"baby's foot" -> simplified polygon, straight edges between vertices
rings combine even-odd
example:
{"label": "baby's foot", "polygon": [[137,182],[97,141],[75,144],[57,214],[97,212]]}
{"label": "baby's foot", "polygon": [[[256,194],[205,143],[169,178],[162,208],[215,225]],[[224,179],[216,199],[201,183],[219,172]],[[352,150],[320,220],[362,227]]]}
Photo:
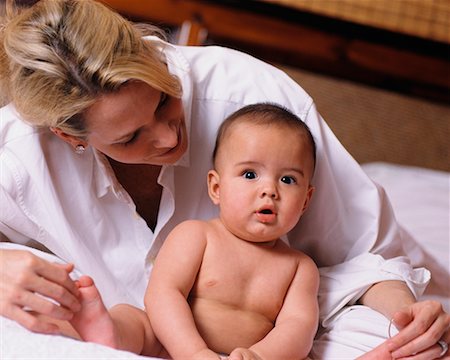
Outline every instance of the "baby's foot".
{"label": "baby's foot", "polygon": [[77,283],[79,287],[80,293],[81,310],[75,314],[70,322],[77,331],[83,340],[97,343],[115,348],[118,348],[119,343],[117,332],[112,319],[108,311],[104,305],[100,295],[94,283],[93,279],[88,276],[81,276]]}

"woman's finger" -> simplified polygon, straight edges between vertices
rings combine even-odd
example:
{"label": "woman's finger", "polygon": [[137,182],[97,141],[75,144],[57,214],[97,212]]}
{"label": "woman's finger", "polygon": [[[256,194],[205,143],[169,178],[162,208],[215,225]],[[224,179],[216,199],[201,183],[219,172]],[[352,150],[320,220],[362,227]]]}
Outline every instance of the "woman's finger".
{"label": "woman's finger", "polygon": [[39,314],[46,315],[51,318],[62,320],[71,320],[75,311],[70,310],[63,306],[58,303],[56,303],[52,300],[45,297],[39,294],[30,294],[33,299],[29,301],[32,305],[30,309]]}
{"label": "woman's finger", "polygon": [[[74,312],[80,311],[81,306],[79,300],[73,293],[68,291],[66,287],[63,286],[58,283],[51,281],[46,278],[42,277],[38,277],[32,286],[27,290],[30,290],[59,303],[61,306],[66,308]],[[22,305],[31,307],[37,311],[37,309],[35,309],[29,304],[22,304]],[[73,282],[73,286],[76,286],[75,282],[71,280]],[[50,313],[46,313],[44,314],[51,315]],[[79,291],[77,287],[77,293]]]}
{"label": "woman's finger", "polygon": [[62,320],[70,320],[73,316],[73,311],[70,310],[54,302],[52,299],[46,298],[39,294],[25,290],[21,288],[18,288],[13,291],[10,300],[11,306],[14,306],[27,309],[28,310],[32,310],[37,313],[46,315],[50,317]]}
{"label": "woman's finger", "polygon": [[[48,262],[35,256],[24,256],[22,265],[26,265],[26,269],[10,282],[12,297],[24,296],[20,289],[38,293],[55,301],[73,311],[77,311],[81,308],[78,298],[79,294],[79,290],[75,283],[70,277],[68,271],[73,268],[73,265],[63,265]],[[33,307],[33,304],[27,303],[25,299],[18,302],[19,305]],[[13,302],[17,302],[17,300],[12,299]]]}
{"label": "woman's finger", "polygon": [[[449,325],[447,319],[447,315],[444,313],[439,316],[436,319],[426,331],[417,331],[420,329],[416,329],[416,332],[421,334],[403,346],[393,352],[392,355],[395,358],[399,358],[407,356],[414,354],[420,354],[428,349],[432,349],[437,343],[441,338],[447,329]],[[414,326],[414,322],[407,326]],[[403,330],[407,330],[406,328]]]}
{"label": "woman's finger", "polygon": [[414,320],[414,316],[411,311],[411,309],[407,309],[403,311],[398,311],[394,314],[393,318],[393,322],[397,329],[400,330],[407,326],[410,322]]}
{"label": "woman's finger", "polygon": [[61,285],[75,296],[78,297],[79,293],[78,287],[76,286],[74,281],[70,278],[69,274],[68,269],[73,269],[73,265],[68,264],[45,263],[40,266],[36,268],[36,274],[54,283]]}
{"label": "woman's finger", "polygon": [[416,319],[405,327],[399,331],[399,333],[390,339],[388,341],[388,348],[392,351],[397,353],[399,357],[408,355],[413,353],[411,352],[408,353],[405,351],[416,345],[411,344],[417,339],[417,337],[426,332],[427,332],[432,323],[431,319],[425,319],[420,322]]}
{"label": "woman's finger", "polygon": [[[27,274],[18,277],[15,282],[3,283],[5,298],[12,303],[24,307],[28,307],[38,311],[38,307],[32,301],[37,299],[35,292],[53,301],[58,303],[74,312],[79,311],[81,306],[77,297],[70,292],[63,286],[45,278],[37,275],[33,272],[27,272]],[[73,286],[76,286],[73,281]]]}
{"label": "woman's finger", "polygon": [[34,332],[46,334],[59,334],[60,332],[59,328],[56,324],[48,322],[44,320],[40,319],[35,315],[23,309],[22,307],[15,305],[10,308],[8,312],[9,316],[5,314],[8,318],[11,318],[27,329]]}
{"label": "woman's finger", "polygon": [[[426,333],[433,323],[441,316],[445,314],[440,303],[432,301],[426,301],[422,302],[416,303],[410,307],[394,314],[394,324],[399,329],[399,333],[393,337],[388,342],[389,349],[393,351],[398,349],[412,341],[422,334]],[[408,319],[413,319],[405,326],[404,326]],[[395,323],[396,319],[400,324]]]}
{"label": "woman's finger", "polygon": [[[75,283],[68,274],[73,270],[73,265],[69,264],[64,265],[51,263],[27,251],[5,250],[0,250],[2,265],[0,269],[0,314],[13,320],[33,331],[45,333],[57,333],[58,327],[51,321],[64,322],[73,317],[73,313],[79,310],[81,306],[77,297],[79,292]],[[28,312],[32,310],[35,314]]]}
{"label": "woman's finger", "polygon": [[425,360],[444,359],[448,359],[448,357],[444,357],[444,355],[441,355],[442,351],[442,347],[440,345],[436,344],[424,351],[411,356],[406,357],[398,359],[399,360]]}
{"label": "woman's finger", "polygon": [[5,271],[5,276],[11,280],[12,282],[31,290],[37,277],[42,277],[48,280],[48,281],[56,283],[62,286],[78,298],[79,294],[79,291],[74,282],[69,275],[68,270],[73,268],[73,265],[69,264],[66,265],[53,263],[47,261],[28,252],[18,251],[8,251],[8,257],[5,256],[5,269],[9,269],[9,271]]}

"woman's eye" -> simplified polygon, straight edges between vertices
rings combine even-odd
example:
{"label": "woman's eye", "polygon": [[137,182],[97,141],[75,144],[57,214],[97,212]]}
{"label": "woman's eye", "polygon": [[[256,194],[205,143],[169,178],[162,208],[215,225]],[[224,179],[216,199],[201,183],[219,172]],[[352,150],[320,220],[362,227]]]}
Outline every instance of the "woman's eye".
{"label": "woman's eye", "polygon": [[246,170],[248,171],[244,171],[243,176],[246,179],[255,179],[257,176],[255,172],[253,171]]}
{"label": "woman's eye", "polygon": [[162,107],[167,101],[169,99],[169,95],[165,94],[167,93],[161,92],[160,100],[158,104],[158,109]]}
{"label": "woman's eye", "polygon": [[126,146],[130,145],[134,143],[138,137],[138,132],[135,132],[129,139],[119,144],[123,145],[121,146]]}
{"label": "woman's eye", "polygon": [[294,184],[296,183],[296,179],[294,177],[288,176],[284,176],[281,178],[281,182],[288,184]]}

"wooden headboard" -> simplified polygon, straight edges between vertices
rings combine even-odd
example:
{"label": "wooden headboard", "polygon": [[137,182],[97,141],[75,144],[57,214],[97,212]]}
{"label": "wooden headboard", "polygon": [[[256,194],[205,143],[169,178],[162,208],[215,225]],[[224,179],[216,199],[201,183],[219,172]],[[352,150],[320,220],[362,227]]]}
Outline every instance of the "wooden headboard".
{"label": "wooden headboard", "polygon": [[[323,1],[301,2],[289,0],[282,1],[196,0],[164,0],[152,1],[130,0],[100,0],[134,20],[149,21],[163,26],[178,27],[187,22],[203,29],[208,33],[208,43],[215,43],[239,49],[266,60],[313,71],[397,91],[408,94],[446,103],[450,103],[449,44],[444,41],[412,35],[386,28],[364,25],[357,22],[321,14],[313,9],[300,9],[308,4],[337,3],[333,1]],[[338,8],[345,9],[344,3],[355,3],[355,0],[340,0]],[[386,1],[391,8],[395,8],[390,1]],[[383,4],[385,0],[380,0],[376,5]],[[286,6],[287,3],[297,5],[294,7]],[[199,39],[192,39],[194,44]],[[410,8],[409,1],[406,7]]]}
{"label": "wooden headboard", "polygon": [[[449,141],[450,137],[450,79],[449,38],[450,6],[443,2],[401,1],[379,0],[375,2],[354,0],[327,1],[266,0],[256,1],[222,0],[163,0],[153,1],[131,0],[99,0],[133,20],[152,22],[180,35],[179,29],[190,30],[183,42],[191,44],[213,43],[239,49],[270,62],[282,68],[307,91],[312,95],[320,112],[345,147],[360,163],[382,161],[450,171]],[[27,7],[38,0],[15,0]],[[389,12],[396,12],[397,20],[388,19]],[[415,22],[402,25],[402,20]]]}

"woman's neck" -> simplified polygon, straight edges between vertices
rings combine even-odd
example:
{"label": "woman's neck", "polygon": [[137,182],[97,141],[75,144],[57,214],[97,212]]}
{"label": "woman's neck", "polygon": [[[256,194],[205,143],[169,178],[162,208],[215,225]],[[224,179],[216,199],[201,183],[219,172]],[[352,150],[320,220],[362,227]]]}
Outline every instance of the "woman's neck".
{"label": "woman's neck", "polygon": [[156,226],[161,196],[162,192],[162,188],[157,182],[158,177],[162,166],[139,164],[126,164],[118,162],[112,159],[107,158],[118,180],[134,201],[138,213],[146,222],[149,227],[154,231]]}

